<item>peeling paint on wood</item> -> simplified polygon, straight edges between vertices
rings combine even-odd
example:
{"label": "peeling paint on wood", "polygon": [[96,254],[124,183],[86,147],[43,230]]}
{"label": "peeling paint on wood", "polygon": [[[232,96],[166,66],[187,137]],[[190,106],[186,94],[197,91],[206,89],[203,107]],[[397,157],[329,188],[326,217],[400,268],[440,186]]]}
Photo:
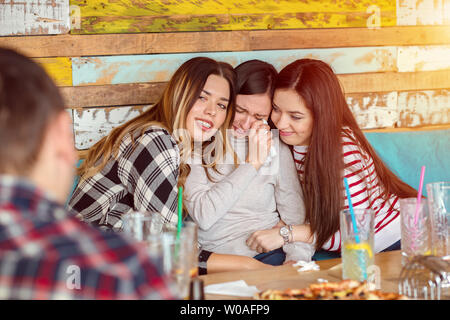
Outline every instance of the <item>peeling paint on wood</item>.
{"label": "peeling paint on wood", "polygon": [[[346,100],[360,127],[365,130],[372,129],[403,127],[411,127],[446,124],[450,123],[450,89],[438,90],[419,91],[409,92],[390,92],[346,94]],[[101,138],[109,133],[114,128],[135,117],[152,106],[150,105],[135,106],[94,108],[81,108],[73,109],[73,118],[76,149],[80,150],[89,148]]]}
{"label": "peeling paint on wood", "polygon": [[447,70],[439,70],[437,71],[411,72],[397,72],[375,73],[345,74],[338,75],[339,80],[344,88],[346,93],[385,92],[400,91],[419,91],[425,89],[445,89],[450,88],[450,72]]}
{"label": "peeling paint on wood", "polygon": [[416,25],[443,25],[450,24],[450,0],[397,0],[397,26]]}
{"label": "peeling paint on wood", "polygon": [[401,127],[414,127],[426,125],[431,125],[446,124],[450,123],[450,89],[445,89],[443,90],[432,90],[413,92],[400,92],[398,98],[399,119],[398,126]]}
{"label": "peeling paint on wood", "polygon": [[66,108],[65,110],[69,115],[71,119],[71,125],[72,123],[71,127],[72,135],[74,146],[75,144],[75,133],[73,129],[73,124],[74,120],[73,113],[73,109]]}
{"label": "peeling paint on wood", "polygon": [[53,0],[49,1],[35,0],[19,1],[21,0],[4,0],[0,2],[0,35],[29,35],[52,34],[61,34],[68,33],[70,29],[69,18],[69,0]]}
{"label": "peeling paint on wood", "polygon": [[123,56],[89,57],[73,58],[73,82],[75,86],[82,85],[94,85],[168,81],[172,75],[181,64],[192,57],[205,56],[221,61],[225,61],[235,66],[242,62],[253,59],[258,59],[272,63],[277,70],[281,70],[285,66],[297,59],[304,58],[311,58],[323,60],[331,65],[335,72],[339,74],[396,71],[396,57],[397,51],[396,47],[361,47],[359,48],[340,48],[318,49],[249,51],[241,52],[219,52],[179,54],[166,54]]}
{"label": "peeling paint on wood", "polygon": [[365,27],[372,14],[366,9],[374,5],[380,8],[380,18],[381,26],[394,26],[396,22],[396,9],[395,2],[391,0],[364,0],[358,1],[336,0],[309,0],[305,1],[291,0],[256,0],[227,1],[205,0],[200,1],[188,0],[167,1],[163,0],[142,1],[134,0],[124,0],[120,1],[112,0],[70,0],[71,5],[79,6],[81,14],[81,29],[72,29],[71,33],[110,33],[196,31],[230,30],[280,29],[313,28]]}
{"label": "peeling paint on wood", "polygon": [[33,59],[42,66],[58,86],[72,86],[72,65],[71,58],[61,57],[54,58],[39,58]]}
{"label": "peeling paint on wood", "polygon": [[80,150],[89,148],[114,128],[137,116],[149,108],[151,106],[147,105],[145,106],[111,107],[103,108],[74,109],[73,119],[75,139],[75,147]]}
{"label": "peeling paint on wood", "polygon": [[[167,83],[165,82],[158,82],[156,83],[137,83],[110,85],[90,86],[61,87],[60,89],[65,101],[67,107],[76,108],[80,108],[104,106],[124,106],[150,104],[157,102],[161,95]],[[446,69],[441,71],[426,71],[418,73],[412,72],[363,73],[357,74],[343,74],[337,76],[344,89],[346,94],[367,93],[402,91],[418,91],[426,89],[446,89],[450,88],[450,73]]]}
{"label": "peeling paint on wood", "polygon": [[450,44],[445,46],[417,46],[399,47],[397,57],[399,72],[406,72],[429,71],[450,69]]}
{"label": "peeling paint on wood", "polygon": [[346,100],[356,119],[361,129],[368,129],[392,127],[398,122],[399,118],[397,107],[397,92],[392,92],[388,93],[372,93],[354,94],[346,95]]}

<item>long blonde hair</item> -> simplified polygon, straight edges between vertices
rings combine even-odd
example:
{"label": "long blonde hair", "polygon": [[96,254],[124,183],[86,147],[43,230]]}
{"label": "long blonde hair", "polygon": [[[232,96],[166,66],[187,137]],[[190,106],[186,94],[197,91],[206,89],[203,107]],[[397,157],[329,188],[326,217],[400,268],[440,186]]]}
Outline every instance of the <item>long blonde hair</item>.
{"label": "long blonde hair", "polygon": [[[234,117],[235,86],[236,78],[233,68],[228,63],[220,62],[204,57],[196,57],[187,61],[180,66],[168,83],[160,99],[154,106],[137,117],[117,127],[91,147],[85,160],[78,169],[78,173],[83,181],[101,171],[112,157],[116,158],[123,138],[129,133],[133,144],[150,126],[157,126],[165,129],[171,134],[175,133],[174,138],[180,147],[180,156],[181,160],[178,181],[178,186],[183,186],[190,171],[190,166],[182,159],[188,159],[193,147],[193,142],[186,130],[186,119],[190,110],[199,97],[207,79],[212,74],[220,76],[228,81],[230,89],[230,102],[228,106],[226,118],[218,133],[226,138],[226,129],[229,128]],[[202,149],[217,143],[218,138],[211,141],[203,143]],[[214,168],[219,159],[216,158],[214,162],[207,165]],[[227,142],[223,146],[223,154],[227,147]]]}

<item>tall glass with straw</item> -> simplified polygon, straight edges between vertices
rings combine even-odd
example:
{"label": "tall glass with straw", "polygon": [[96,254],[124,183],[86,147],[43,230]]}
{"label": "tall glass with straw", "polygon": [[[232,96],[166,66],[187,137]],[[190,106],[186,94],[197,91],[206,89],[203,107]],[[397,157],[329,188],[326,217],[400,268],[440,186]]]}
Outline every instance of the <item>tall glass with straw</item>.
{"label": "tall glass with straw", "polygon": [[180,235],[185,235],[185,241],[189,242],[186,244],[189,248],[189,263],[190,267],[189,272],[190,277],[193,278],[198,276],[198,227],[194,222],[190,221],[185,221],[183,224],[183,214],[182,216],[183,208],[183,187],[180,186],[178,196],[178,215],[177,234],[177,238],[181,242]]}
{"label": "tall glass with straw", "polygon": [[349,206],[349,210],[342,210],[340,216],[340,225],[343,269],[343,279],[350,279],[360,281],[367,281],[370,273],[370,268],[374,263],[374,217],[373,210],[369,209],[355,209],[352,204],[350,192],[347,179],[344,177],[344,182]]}
{"label": "tall glass with straw", "polygon": [[[433,255],[437,256],[450,263],[450,181],[441,181],[427,184],[428,198],[428,202],[431,221],[431,231],[432,245],[431,247]],[[441,285],[443,289],[443,294],[450,297],[450,276],[448,276]]]}
{"label": "tall glass with straw", "polygon": [[[176,237],[176,243],[174,257],[178,261],[180,266],[179,269],[182,270],[185,275],[185,280],[189,284],[192,280],[198,276],[198,248],[197,225],[191,221],[183,221],[183,189],[180,185],[178,192],[178,219]],[[185,291],[183,298],[186,298],[187,291]]]}
{"label": "tall glass with straw", "polygon": [[428,206],[426,205],[426,201],[422,201],[422,194],[425,170],[424,165],[421,170],[420,180],[418,193],[416,198],[404,198],[399,200],[400,204],[401,228],[401,241],[402,261],[402,265],[406,265],[411,259],[418,255],[427,255],[431,254],[430,222]]}

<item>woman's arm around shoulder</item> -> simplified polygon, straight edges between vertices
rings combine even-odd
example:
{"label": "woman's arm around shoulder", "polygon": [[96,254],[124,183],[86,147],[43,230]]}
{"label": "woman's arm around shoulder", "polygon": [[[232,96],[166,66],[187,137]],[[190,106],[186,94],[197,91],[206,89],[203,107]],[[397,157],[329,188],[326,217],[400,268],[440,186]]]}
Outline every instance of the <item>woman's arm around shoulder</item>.
{"label": "woman's arm around shoulder", "polygon": [[281,141],[278,142],[279,148],[278,159],[279,163],[275,188],[275,198],[277,209],[281,219],[287,224],[300,224],[304,222],[305,216],[305,208],[303,198],[303,192],[299,181],[292,154],[289,147]]}
{"label": "woman's arm around shoulder", "polygon": [[202,165],[191,165],[191,171],[187,179],[185,187],[185,204],[189,213],[192,218],[199,226],[202,230],[208,230],[212,226],[232,208],[242,195],[252,180],[256,177],[257,173],[256,169],[252,166],[248,164],[241,164],[229,174],[220,180],[216,181],[210,181],[206,174],[205,170]]}

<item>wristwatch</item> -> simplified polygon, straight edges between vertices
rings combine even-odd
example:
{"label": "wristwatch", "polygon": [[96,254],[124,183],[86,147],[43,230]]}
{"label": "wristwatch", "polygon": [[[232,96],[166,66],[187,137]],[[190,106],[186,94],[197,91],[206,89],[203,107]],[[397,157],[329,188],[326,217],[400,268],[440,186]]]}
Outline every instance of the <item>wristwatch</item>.
{"label": "wristwatch", "polygon": [[284,226],[280,228],[279,234],[283,237],[284,241],[284,244],[288,244],[289,242],[290,233],[291,233],[290,229],[288,227],[290,226]]}

